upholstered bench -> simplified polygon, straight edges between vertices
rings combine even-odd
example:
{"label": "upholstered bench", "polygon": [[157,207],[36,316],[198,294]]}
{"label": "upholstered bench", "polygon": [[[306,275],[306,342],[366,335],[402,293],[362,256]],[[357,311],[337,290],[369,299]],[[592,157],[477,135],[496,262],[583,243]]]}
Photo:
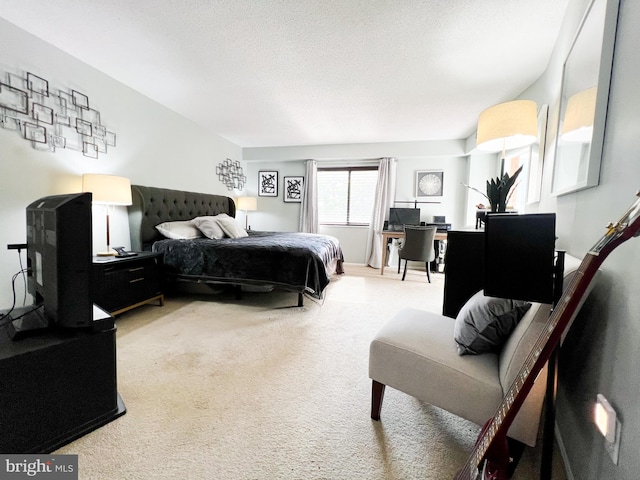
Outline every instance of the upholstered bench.
{"label": "upholstered bench", "polygon": [[[498,353],[485,353],[478,355],[459,355],[454,336],[455,319],[434,313],[410,308],[403,309],[380,330],[370,344],[369,375],[373,382],[371,416],[374,420],[379,420],[385,386],[389,386],[478,424],[482,425],[493,415],[538,338],[549,317],[551,305],[532,303]],[[511,426],[508,436],[530,446],[535,446],[546,385],[546,367],[541,373]],[[564,285],[569,285],[570,277],[580,264],[579,260],[567,255],[565,261]]]}

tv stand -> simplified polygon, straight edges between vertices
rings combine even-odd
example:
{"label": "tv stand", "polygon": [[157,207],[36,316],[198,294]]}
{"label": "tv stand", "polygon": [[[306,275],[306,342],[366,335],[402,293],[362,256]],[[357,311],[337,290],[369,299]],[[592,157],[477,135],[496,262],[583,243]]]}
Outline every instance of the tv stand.
{"label": "tv stand", "polygon": [[112,317],[103,313],[94,316],[94,328],[50,328],[16,340],[10,340],[7,324],[0,328],[0,422],[3,432],[0,436],[0,451],[6,453],[49,453],[124,414],[127,410],[117,391],[116,376],[116,329]]}

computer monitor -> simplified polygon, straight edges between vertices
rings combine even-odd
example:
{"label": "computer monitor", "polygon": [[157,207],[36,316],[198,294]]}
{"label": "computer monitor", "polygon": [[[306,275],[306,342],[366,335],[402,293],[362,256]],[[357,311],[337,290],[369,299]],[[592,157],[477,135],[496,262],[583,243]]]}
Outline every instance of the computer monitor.
{"label": "computer monitor", "polygon": [[484,293],[488,296],[546,303],[553,303],[555,240],[555,227],[556,217],[554,213],[534,214],[487,214],[485,223],[484,244]]}
{"label": "computer monitor", "polygon": [[390,208],[388,225],[388,229],[392,231],[402,231],[405,224],[406,225],[420,225],[420,209],[416,208]]}

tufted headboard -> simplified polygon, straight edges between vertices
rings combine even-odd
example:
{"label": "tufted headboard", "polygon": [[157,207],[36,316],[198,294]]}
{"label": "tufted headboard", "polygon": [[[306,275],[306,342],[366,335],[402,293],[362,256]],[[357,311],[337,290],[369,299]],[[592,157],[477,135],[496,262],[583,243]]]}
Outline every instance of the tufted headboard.
{"label": "tufted headboard", "polygon": [[154,227],[163,222],[169,221],[190,220],[195,217],[216,215],[222,213],[235,217],[236,208],[233,199],[225,196],[135,185],[132,185],[132,204],[128,209],[131,243],[132,251],[150,250],[152,242],[164,238]]}

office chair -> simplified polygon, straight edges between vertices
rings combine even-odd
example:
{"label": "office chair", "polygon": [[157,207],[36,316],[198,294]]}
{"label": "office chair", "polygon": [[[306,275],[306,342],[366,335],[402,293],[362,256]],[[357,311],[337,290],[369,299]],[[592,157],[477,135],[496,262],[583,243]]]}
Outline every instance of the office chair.
{"label": "office chair", "polygon": [[431,283],[430,274],[430,268],[429,263],[435,259],[434,240],[437,229],[436,227],[422,227],[405,225],[404,231],[405,235],[404,241],[402,246],[398,251],[399,260],[398,265],[398,273],[400,273],[400,265],[403,258],[405,263],[402,279],[404,282],[406,275],[408,260],[425,262],[427,276],[429,283]]}

